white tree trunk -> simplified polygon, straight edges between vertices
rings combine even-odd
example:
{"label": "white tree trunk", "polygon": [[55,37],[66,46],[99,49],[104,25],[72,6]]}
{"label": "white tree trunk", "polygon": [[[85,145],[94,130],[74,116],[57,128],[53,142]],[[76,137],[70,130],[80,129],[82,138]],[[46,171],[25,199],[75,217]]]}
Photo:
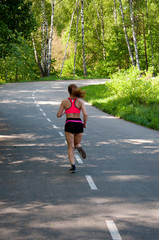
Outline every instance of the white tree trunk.
{"label": "white tree trunk", "polygon": [[81,15],[82,29],[82,45],[83,59],[83,63],[84,75],[87,76],[86,62],[85,57],[85,50],[84,35],[84,0],[81,0]]}
{"label": "white tree trunk", "polygon": [[101,13],[102,11],[101,18],[102,32],[103,47],[103,58],[105,61],[106,57],[106,53],[104,45],[105,41],[105,33],[104,20],[103,7],[102,3],[101,5]]}
{"label": "white tree trunk", "polygon": [[132,64],[135,66],[135,64],[132,52],[131,50],[129,41],[126,28],[125,23],[124,15],[123,10],[122,4],[121,0],[119,0],[121,13],[122,17],[124,32],[125,32],[125,36],[127,44],[128,49]]}
{"label": "white tree trunk", "polygon": [[34,52],[36,62],[38,66],[41,73],[41,77],[44,77],[44,75],[42,67],[40,62],[39,61],[38,55],[36,49],[35,40],[33,34],[32,36],[32,40]]}
{"label": "white tree trunk", "polygon": [[72,25],[74,14],[76,10],[77,6],[77,1],[79,0],[76,0],[76,6],[72,14],[70,26],[68,37],[66,47],[65,46],[65,51],[63,60],[61,69],[60,76],[61,78],[62,73],[65,60],[68,46],[70,35]]}
{"label": "white tree trunk", "polygon": [[51,18],[50,35],[49,32],[48,21],[47,21],[45,9],[45,0],[41,0],[41,5],[42,17],[41,32],[42,36],[41,49],[41,66],[43,70],[43,72],[45,76],[49,76],[50,75],[51,63],[51,54],[52,46],[53,32],[53,28],[54,10],[54,0],[51,0]]}
{"label": "white tree trunk", "polygon": [[52,47],[53,33],[53,28],[54,14],[54,0],[51,0],[51,22],[50,31],[50,35],[48,45],[49,45],[48,48],[48,76],[50,75],[51,65],[51,55]]}
{"label": "white tree trunk", "polygon": [[135,50],[136,59],[136,63],[139,70],[140,70],[139,58],[137,46],[137,42],[135,30],[134,17],[132,6],[132,0],[129,0],[130,12],[130,16],[132,24],[133,38]]}
{"label": "white tree trunk", "polygon": [[48,31],[48,27],[45,11],[45,4],[44,0],[41,0],[41,4],[42,16],[42,20],[41,29],[42,35],[41,50],[41,65],[45,76],[47,76],[47,47]]}
{"label": "white tree trunk", "polygon": [[148,27],[150,32],[150,36],[151,48],[151,55],[152,63],[153,73],[153,77],[155,75],[154,70],[154,54],[153,45],[152,32],[150,23],[149,18],[148,9],[147,0],[146,1],[146,11],[148,23]]}
{"label": "white tree trunk", "polygon": [[73,72],[73,76],[75,76],[75,69],[76,63],[76,59],[77,45],[78,31],[79,16],[79,7],[78,5],[77,12],[77,18],[76,31],[76,37],[75,44],[74,57],[74,65]]}
{"label": "white tree trunk", "polygon": [[[119,46],[118,31],[118,26],[117,17],[117,13],[116,0],[114,0],[114,19],[116,28],[115,32],[116,36],[116,40],[118,53],[119,53]],[[119,69],[121,69],[121,61],[119,57]]]}

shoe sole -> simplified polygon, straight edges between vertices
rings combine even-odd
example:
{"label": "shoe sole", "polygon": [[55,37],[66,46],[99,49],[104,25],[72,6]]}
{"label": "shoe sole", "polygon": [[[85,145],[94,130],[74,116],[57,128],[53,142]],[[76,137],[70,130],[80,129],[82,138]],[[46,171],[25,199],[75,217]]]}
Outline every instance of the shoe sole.
{"label": "shoe sole", "polygon": [[75,173],[77,171],[75,170],[70,170],[70,173]]}
{"label": "shoe sole", "polygon": [[86,154],[82,147],[78,147],[77,149],[79,153],[82,157],[84,160],[86,158]]}

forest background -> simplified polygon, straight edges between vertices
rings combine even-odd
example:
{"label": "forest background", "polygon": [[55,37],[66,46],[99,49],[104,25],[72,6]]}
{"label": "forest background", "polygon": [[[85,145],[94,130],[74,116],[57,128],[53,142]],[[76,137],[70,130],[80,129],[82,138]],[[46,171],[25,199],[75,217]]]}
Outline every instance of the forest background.
{"label": "forest background", "polygon": [[59,77],[94,77],[105,78],[118,71],[135,66],[144,73],[150,69],[155,77],[159,71],[159,43],[158,39],[159,21],[159,0],[58,0],[0,0],[0,46],[0,82],[29,81],[49,76],[53,79]]}

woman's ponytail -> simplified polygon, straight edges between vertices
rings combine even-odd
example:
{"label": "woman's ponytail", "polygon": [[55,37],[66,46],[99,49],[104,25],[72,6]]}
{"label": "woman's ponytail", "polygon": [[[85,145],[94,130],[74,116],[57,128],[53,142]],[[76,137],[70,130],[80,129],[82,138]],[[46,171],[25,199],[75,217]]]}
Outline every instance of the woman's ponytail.
{"label": "woman's ponytail", "polygon": [[72,84],[68,86],[68,90],[69,94],[73,95],[74,97],[83,98],[85,97],[86,93],[86,92],[77,87],[75,84]]}

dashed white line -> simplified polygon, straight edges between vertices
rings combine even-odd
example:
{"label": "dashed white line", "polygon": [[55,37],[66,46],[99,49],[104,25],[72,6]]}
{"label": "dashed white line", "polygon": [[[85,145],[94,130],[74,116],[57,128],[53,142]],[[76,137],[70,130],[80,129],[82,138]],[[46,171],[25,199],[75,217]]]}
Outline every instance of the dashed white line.
{"label": "dashed white line", "polygon": [[61,132],[59,132],[60,136],[64,136],[65,135]]}
{"label": "dashed white line", "polygon": [[97,188],[91,176],[87,175],[85,176],[91,189],[93,190],[97,190]]}
{"label": "dashed white line", "polygon": [[52,121],[48,118],[46,119],[50,122]]}
{"label": "dashed white line", "polygon": [[41,112],[42,110],[43,112],[43,109],[39,108]]}
{"label": "dashed white line", "polygon": [[107,224],[109,230],[113,240],[122,240],[122,239],[116,226],[114,222],[115,221],[110,220],[106,220],[106,224]]}
{"label": "dashed white line", "polygon": [[55,125],[51,125],[54,127],[52,128],[57,128],[57,126]]}
{"label": "dashed white line", "polygon": [[38,106],[40,105],[36,104],[37,107],[40,107]]}
{"label": "dashed white line", "polygon": [[75,157],[78,163],[83,164],[83,162],[81,158],[80,159],[79,155],[75,154]]}
{"label": "dashed white line", "polygon": [[45,115],[47,114],[43,113],[44,116],[47,116]]}

